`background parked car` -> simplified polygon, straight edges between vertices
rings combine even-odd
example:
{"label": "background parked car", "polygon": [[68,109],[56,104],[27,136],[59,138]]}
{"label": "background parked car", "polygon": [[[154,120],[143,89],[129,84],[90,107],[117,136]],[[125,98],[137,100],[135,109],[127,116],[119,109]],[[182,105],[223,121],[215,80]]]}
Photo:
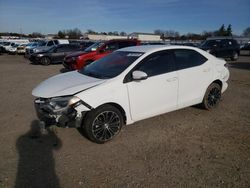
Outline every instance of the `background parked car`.
{"label": "background parked car", "polygon": [[1,45],[0,47],[0,54],[4,53],[5,51],[5,50]]}
{"label": "background parked car", "polygon": [[94,41],[70,41],[70,44],[76,44],[80,45],[80,46],[83,52],[83,50],[84,50],[95,43]]}
{"label": "background parked car", "polygon": [[15,43],[13,42],[3,42],[3,44],[2,45],[6,52],[8,52],[8,51],[11,47],[15,45]]}
{"label": "background parked car", "polygon": [[78,70],[94,61],[99,59],[105,56],[118,49],[131,46],[135,46],[140,45],[140,41],[139,41],[135,39],[114,39],[116,40],[111,40],[104,42],[97,42],[90,46],[83,52],[73,53],[65,57],[63,64],[66,69],[74,70]]}
{"label": "background parked car", "polygon": [[38,41],[36,42],[32,42],[27,44],[25,48],[25,53],[24,57],[29,58],[31,54],[32,52],[33,54],[33,49],[41,45],[43,45],[44,42],[42,41]]}
{"label": "background parked car", "polygon": [[52,63],[59,63],[63,62],[64,57],[69,54],[76,51],[80,51],[81,49],[80,45],[70,44],[62,44],[55,46],[46,51],[35,53],[31,54],[30,58],[29,58],[31,62],[36,63],[40,63],[44,65],[48,65]]}
{"label": "background parked car", "polygon": [[165,45],[165,43],[163,42],[145,42],[141,43],[141,45]]}
{"label": "background parked car", "polygon": [[250,43],[246,43],[248,44],[244,44],[241,48],[241,50],[249,50],[250,52]]}
{"label": "background parked car", "polygon": [[44,43],[41,43],[43,44],[33,49],[33,52],[36,53],[44,51],[46,51],[52,47],[60,44],[69,44],[69,41],[67,40],[59,40],[55,39],[57,40],[52,40],[44,41]]}
{"label": "background parked car", "polygon": [[200,48],[212,54],[217,57],[225,58],[229,58],[232,60],[237,60],[239,56],[240,52],[240,47],[236,40],[232,39],[210,39],[201,43]]}
{"label": "background parked car", "polygon": [[17,48],[16,53],[19,54],[25,54],[25,49],[27,44],[20,44]]}
{"label": "background parked car", "polygon": [[69,44],[69,41],[67,40],[63,40],[55,39],[57,40],[53,40],[39,41],[40,42],[36,43],[36,46],[28,48],[26,51],[26,57],[28,57],[29,58],[31,54],[40,52],[49,50],[51,48],[57,45],[62,44]]}
{"label": "background parked car", "polygon": [[8,49],[8,54],[14,54],[14,56],[17,52],[17,47],[21,45],[20,44],[16,44],[14,45],[9,48]]}

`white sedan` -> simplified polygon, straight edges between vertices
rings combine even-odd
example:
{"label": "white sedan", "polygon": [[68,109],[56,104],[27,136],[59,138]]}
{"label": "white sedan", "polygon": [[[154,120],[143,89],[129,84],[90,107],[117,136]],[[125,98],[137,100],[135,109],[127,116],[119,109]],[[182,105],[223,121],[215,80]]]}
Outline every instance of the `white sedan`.
{"label": "white sedan", "polygon": [[220,100],[221,94],[228,88],[229,71],[224,60],[219,59],[204,51],[197,48],[184,46],[142,46],[123,48],[103,58],[92,63],[81,70],[62,74],[52,77],[43,82],[34,89],[31,93],[36,96],[35,103],[38,117],[48,125],[55,124],[65,127],[80,127],[84,129],[89,139],[97,143],[103,143],[112,139],[119,133],[123,125],[130,124],[140,120],[197,104],[202,104],[203,107],[209,110],[217,106]]}

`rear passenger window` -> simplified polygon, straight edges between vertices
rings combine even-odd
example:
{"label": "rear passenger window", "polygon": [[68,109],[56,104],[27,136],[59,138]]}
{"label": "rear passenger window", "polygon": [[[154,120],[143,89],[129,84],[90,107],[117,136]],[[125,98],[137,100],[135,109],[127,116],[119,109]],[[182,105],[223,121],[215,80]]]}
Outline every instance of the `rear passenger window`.
{"label": "rear passenger window", "polygon": [[47,44],[47,46],[53,46],[54,45],[53,41],[49,41]]}
{"label": "rear passenger window", "polygon": [[181,49],[177,50],[174,50],[175,60],[176,64],[178,68],[178,70],[189,68],[201,65],[207,61],[207,59],[199,53],[193,50]]}
{"label": "rear passenger window", "polygon": [[80,46],[76,45],[71,45],[73,46],[69,46],[69,51],[73,51],[80,50]]}
{"label": "rear passenger window", "polygon": [[105,51],[114,51],[118,49],[118,43],[117,42],[114,42],[107,44],[105,48]]}
{"label": "rear passenger window", "polygon": [[57,48],[57,52],[59,53],[63,52],[67,52],[69,50],[68,47],[69,46],[61,46]]}
{"label": "rear passenger window", "polygon": [[136,70],[139,70],[145,72],[149,77],[152,76],[158,75],[170,72],[175,70],[174,64],[174,60],[173,56],[171,52],[161,52],[149,56]]}

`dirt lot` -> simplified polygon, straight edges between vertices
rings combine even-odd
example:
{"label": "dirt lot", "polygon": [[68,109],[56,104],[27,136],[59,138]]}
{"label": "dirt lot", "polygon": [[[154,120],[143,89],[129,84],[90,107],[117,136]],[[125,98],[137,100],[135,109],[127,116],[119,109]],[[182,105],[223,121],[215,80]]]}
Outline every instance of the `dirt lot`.
{"label": "dirt lot", "polygon": [[43,80],[60,72],[62,65],[53,65],[49,66],[33,65],[21,56],[0,55],[0,97],[1,101],[0,110],[0,187],[30,187],[34,188],[45,187],[64,187],[68,188],[85,187],[210,187],[250,187],[250,56],[241,56],[237,62],[229,62],[231,75],[227,92],[223,95],[223,100],[217,109],[210,111],[203,110],[196,107],[191,107],[142,121],[125,127],[117,138],[107,144],[99,145],[91,142],[83,136],[78,130],[58,128],[56,135],[52,130],[42,134],[38,130],[34,131],[37,125],[31,92],[34,87]]}

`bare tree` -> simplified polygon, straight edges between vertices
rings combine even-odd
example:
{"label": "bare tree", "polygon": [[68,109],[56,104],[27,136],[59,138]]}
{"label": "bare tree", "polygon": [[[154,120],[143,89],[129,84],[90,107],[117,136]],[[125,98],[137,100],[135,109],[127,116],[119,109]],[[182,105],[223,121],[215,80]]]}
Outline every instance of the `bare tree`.
{"label": "bare tree", "polygon": [[250,37],[250,27],[249,27],[244,30],[242,35],[246,37]]}
{"label": "bare tree", "polygon": [[123,31],[121,33],[120,31],[120,36],[127,36],[127,33]]}

